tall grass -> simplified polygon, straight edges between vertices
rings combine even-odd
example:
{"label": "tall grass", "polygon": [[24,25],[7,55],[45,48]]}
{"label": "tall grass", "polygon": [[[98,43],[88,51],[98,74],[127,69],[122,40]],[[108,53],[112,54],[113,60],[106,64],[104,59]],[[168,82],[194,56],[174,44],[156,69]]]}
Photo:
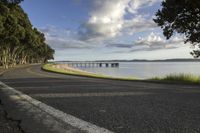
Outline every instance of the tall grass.
{"label": "tall grass", "polygon": [[165,81],[179,82],[190,83],[200,84],[200,76],[196,76],[191,74],[171,74],[164,77],[160,77],[162,78],[158,77],[152,78],[152,80]]}

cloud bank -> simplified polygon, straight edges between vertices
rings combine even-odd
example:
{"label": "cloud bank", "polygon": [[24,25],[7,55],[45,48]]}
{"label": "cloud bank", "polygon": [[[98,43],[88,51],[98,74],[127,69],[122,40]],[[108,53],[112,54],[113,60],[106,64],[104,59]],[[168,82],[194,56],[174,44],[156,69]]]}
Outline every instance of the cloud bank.
{"label": "cloud bank", "polygon": [[52,47],[57,50],[75,49],[89,49],[95,46],[95,45],[90,44],[84,41],[77,39],[77,33],[68,29],[62,29],[58,27],[52,26],[46,26],[48,27],[40,28],[40,31],[44,33],[46,38],[46,42]]}
{"label": "cloud bank", "polygon": [[[56,27],[52,26],[48,26],[44,28],[41,28],[41,31],[44,32],[47,39],[47,43],[51,45],[54,48],[58,50],[71,49],[89,49],[96,48],[100,44],[104,44],[105,47],[108,48],[129,49],[128,52],[141,51],[149,51],[163,49],[172,49],[184,46],[184,37],[175,37],[168,41],[164,38],[159,35],[155,33],[150,31],[156,28],[156,24],[152,21],[153,14],[143,14],[139,11],[144,8],[152,6],[157,3],[162,1],[160,0],[91,0],[91,7],[89,11],[89,16],[86,22],[82,23],[77,31],[74,31],[70,29],[63,29]],[[133,39],[132,43],[110,43],[113,42],[118,42],[114,40],[119,37],[128,36],[132,36],[140,32],[149,32],[150,34],[145,37],[143,36],[135,40]]]}
{"label": "cloud bank", "polygon": [[[80,28],[79,35],[81,40],[87,40],[91,41],[98,40],[105,40],[107,39],[116,37],[117,35],[121,35],[125,33],[129,33],[132,34],[136,32],[144,31],[155,27],[155,25],[152,20],[153,19],[147,19],[145,15],[139,15],[137,14],[139,9],[149,6],[151,6],[157,2],[161,1],[159,0],[100,0],[93,0],[92,3],[92,8],[89,14],[90,16],[87,22],[83,23]],[[133,16],[127,20],[126,15]]]}
{"label": "cloud bank", "polygon": [[113,48],[118,48],[123,49],[121,48],[128,49],[129,49],[129,52],[140,51],[149,51],[163,49],[172,49],[181,47],[185,46],[184,42],[185,38],[183,37],[175,37],[170,40],[167,40],[159,35],[153,32],[151,32],[148,36],[144,37],[140,37],[135,41],[131,44],[121,44],[117,43],[107,44],[106,47]]}

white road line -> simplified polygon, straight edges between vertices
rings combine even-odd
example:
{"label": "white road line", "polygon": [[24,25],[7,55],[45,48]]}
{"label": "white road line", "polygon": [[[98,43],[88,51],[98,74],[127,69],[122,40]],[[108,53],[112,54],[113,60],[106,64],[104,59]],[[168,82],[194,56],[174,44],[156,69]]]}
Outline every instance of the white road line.
{"label": "white road line", "polygon": [[60,121],[65,124],[68,124],[83,131],[87,133],[113,133],[113,132],[101,127],[99,127],[93,124],[80,119],[73,116],[69,114],[67,114],[63,112],[45,104],[37,100],[30,97],[31,96],[26,95],[21,92],[14,89],[15,88],[10,87],[5,84],[1,82],[0,83],[0,88],[4,93],[8,95],[12,98],[16,100],[24,100],[36,107],[40,109],[50,115],[54,117]]}

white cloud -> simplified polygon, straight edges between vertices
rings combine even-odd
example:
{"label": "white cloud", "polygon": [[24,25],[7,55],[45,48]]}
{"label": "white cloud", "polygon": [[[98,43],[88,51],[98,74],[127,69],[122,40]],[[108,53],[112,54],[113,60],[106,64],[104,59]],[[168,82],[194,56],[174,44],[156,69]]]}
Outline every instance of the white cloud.
{"label": "white cloud", "polygon": [[135,33],[141,32],[143,31],[150,30],[157,27],[157,25],[152,21],[154,20],[150,18],[150,20],[148,17],[140,15],[136,15],[133,19],[127,20],[124,21],[123,28],[123,32],[128,34],[131,35]]}
{"label": "white cloud", "polygon": [[[178,37],[178,36],[171,38],[173,39],[167,40],[159,35],[154,33],[153,31],[152,33],[151,33],[146,37],[140,38],[134,42],[134,46],[136,47],[137,46],[142,47],[144,48],[140,50],[148,51],[162,49],[172,49],[180,47],[185,46],[184,41],[184,37]],[[132,51],[135,51],[134,47]]]}
{"label": "white cloud", "polygon": [[151,32],[148,36],[144,37],[140,37],[135,41],[131,44],[126,44],[120,43],[122,44],[116,43],[108,44],[107,47],[120,48],[120,49],[122,48],[126,49],[123,51],[127,52],[127,50],[126,50],[127,48],[129,52],[140,51],[150,51],[162,49],[173,49],[185,46],[184,42],[185,38],[184,37],[180,37],[176,36],[169,40],[167,40],[159,35],[153,32]]}
{"label": "white cloud", "polygon": [[152,6],[154,4],[159,1],[162,1],[160,0],[131,0],[128,5],[127,8],[127,10],[131,13],[136,14],[139,8],[140,9],[142,7]]}
{"label": "white cloud", "polygon": [[123,17],[125,13],[125,10],[128,0],[102,0],[104,1],[95,0],[93,4],[93,9],[90,14],[90,18],[88,20],[85,24],[84,23],[80,32],[81,38],[81,39],[85,40],[89,40],[96,39],[98,40],[110,38],[114,37],[119,34],[120,29],[121,30],[123,22]]}
{"label": "white cloud", "polygon": [[130,13],[135,15],[139,9],[144,8],[142,7],[150,6],[159,1],[161,0],[94,0],[91,12],[89,14],[90,16],[87,22],[82,25],[81,26],[79,34],[80,35],[80,39],[93,41],[94,40],[104,40],[115,37],[123,33],[121,32],[129,28],[129,30],[133,30],[133,32],[136,32],[139,28],[143,28],[139,31],[143,31],[153,27],[153,23],[152,21],[148,21],[144,18],[141,16],[136,15],[136,17],[131,20],[129,20],[125,19],[125,15],[130,14]]}
{"label": "white cloud", "polygon": [[166,43],[166,40],[162,38],[158,35],[157,35],[153,32],[151,32],[148,36],[143,38],[141,37],[140,36],[136,42],[135,40],[135,44],[138,45],[149,45],[149,46],[153,45]]}

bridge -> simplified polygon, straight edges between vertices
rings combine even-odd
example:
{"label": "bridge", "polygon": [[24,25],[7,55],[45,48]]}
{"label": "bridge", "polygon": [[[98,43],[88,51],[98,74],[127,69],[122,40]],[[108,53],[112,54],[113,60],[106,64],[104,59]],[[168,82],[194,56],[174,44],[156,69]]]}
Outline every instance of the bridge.
{"label": "bridge", "polygon": [[119,67],[119,63],[113,62],[67,62],[66,64],[72,67]]}

